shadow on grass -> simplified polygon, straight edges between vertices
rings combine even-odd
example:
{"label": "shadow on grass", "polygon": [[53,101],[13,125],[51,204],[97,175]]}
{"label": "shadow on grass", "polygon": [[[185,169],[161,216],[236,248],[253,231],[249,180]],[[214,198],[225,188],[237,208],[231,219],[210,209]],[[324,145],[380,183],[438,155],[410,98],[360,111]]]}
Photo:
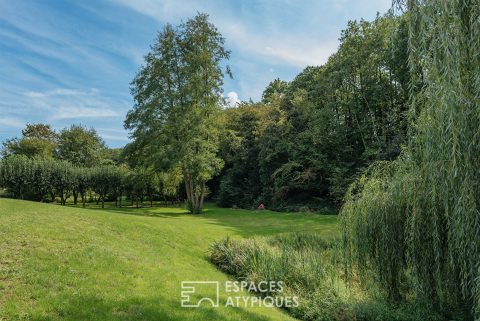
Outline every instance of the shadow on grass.
{"label": "shadow on grass", "polygon": [[205,220],[202,223],[226,227],[233,232],[245,237],[272,235],[274,234],[292,232],[317,232],[323,234],[327,237],[338,235],[337,215],[324,215],[309,213],[292,213],[265,211],[258,212],[249,210],[237,209],[220,208],[212,204],[207,204],[206,208],[202,214],[191,214],[185,209],[180,206],[175,206],[167,207],[163,206],[155,207],[125,207],[119,208],[111,203],[106,203],[104,210],[99,206],[93,206],[86,208],[90,210],[101,211],[119,214],[172,219],[190,217],[196,220]]}
{"label": "shadow on grass", "polygon": [[273,212],[259,212],[249,211],[246,213],[243,211],[237,214],[231,213],[223,215],[213,211],[203,217],[210,220],[207,224],[219,225],[234,229],[237,233],[243,237],[266,236],[282,233],[297,232],[318,232],[330,236],[336,236],[338,232],[337,216],[325,216],[314,214],[285,213]]}
{"label": "shadow on grass", "polygon": [[[57,319],[75,321],[81,321],[88,320],[92,321],[129,320],[141,320],[150,321],[163,320],[180,321],[223,320],[227,319],[265,321],[270,319],[248,310],[242,308],[222,307],[223,311],[205,304],[198,308],[184,308],[180,306],[180,300],[166,299],[162,297],[152,298],[132,298],[125,300],[108,301],[101,297],[93,296],[77,296],[61,302],[61,305],[57,306],[48,312],[50,318]],[[45,320],[45,314],[40,315],[31,315],[31,320]],[[225,308],[228,309],[227,315],[221,312],[226,312]]]}
{"label": "shadow on grass", "polygon": [[90,204],[84,208],[80,206],[76,206],[71,204],[66,205],[73,208],[79,208],[88,210],[109,212],[121,214],[126,214],[131,215],[153,217],[163,217],[168,218],[177,217],[189,214],[188,210],[181,208],[181,206],[154,206],[152,207],[143,205],[143,207],[129,206],[116,207],[113,203],[105,203],[105,208],[103,208],[99,205]]}

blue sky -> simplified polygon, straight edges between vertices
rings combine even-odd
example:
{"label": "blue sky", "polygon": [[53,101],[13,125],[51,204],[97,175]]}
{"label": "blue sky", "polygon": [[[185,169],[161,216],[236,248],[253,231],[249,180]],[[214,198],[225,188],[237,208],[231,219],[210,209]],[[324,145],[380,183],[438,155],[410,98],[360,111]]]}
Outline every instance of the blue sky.
{"label": "blue sky", "polygon": [[123,128],[124,116],[133,104],[129,91],[129,85],[156,35],[166,22],[177,24],[198,12],[209,13],[212,21],[226,38],[226,46],[233,52],[229,63],[235,79],[226,79],[224,87],[225,95],[233,102],[239,100],[259,100],[266,85],[276,77],[289,81],[307,65],[322,65],[336,49],[341,30],[346,26],[348,20],[364,18],[373,19],[377,12],[384,13],[389,9],[392,0],[306,0],[302,1],[288,0],[207,1],[191,0],[110,0],[88,1],[19,0],[15,1],[0,1],[0,141],[18,136],[27,122],[41,122],[50,124],[57,130],[74,123],[95,127],[110,147],[119,147],[128,142],[128,134]]}

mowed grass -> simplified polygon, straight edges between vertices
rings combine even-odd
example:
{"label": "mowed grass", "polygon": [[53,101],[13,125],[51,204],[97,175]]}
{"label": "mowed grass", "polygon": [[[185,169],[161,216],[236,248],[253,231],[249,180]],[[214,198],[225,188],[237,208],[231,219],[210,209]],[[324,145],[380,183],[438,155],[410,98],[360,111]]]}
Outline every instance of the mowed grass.
{"label": "mowed grass", "polygon": [[[294,214],[224,209],[209,205],[205,213],[200,215],[189,215],[183,208],[128,208],[84,209],[16,200],[0,199],[0,320],[213,320],[292,320],[284,311],[275,308],[224,307],[228,295],[221,291],[219,309],[204,305],[200,308],[181,308],[181,282],[202,280],[223,282],[231,278],[217,270],[208,260],[208,251],[212,242],[226,237],[241,238],[259,235],[271,235],[296,231],[315,231],[326,236],[335,235],[338,231],[336,217],[313,214]],[[196,297],[214,296],[214,290],[202,287]]]}

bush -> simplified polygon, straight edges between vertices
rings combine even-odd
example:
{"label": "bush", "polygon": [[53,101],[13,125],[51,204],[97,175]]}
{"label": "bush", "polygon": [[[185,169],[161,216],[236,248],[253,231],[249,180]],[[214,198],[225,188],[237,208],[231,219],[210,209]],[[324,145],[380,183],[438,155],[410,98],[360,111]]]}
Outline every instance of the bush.
{"label": "bush", "polygon": [[50,200],[53,204],[59,196],[61,204],[65,205],[69,197],[73,196],[73,201],[76,206],[79,196],[84,207],[88,191],[96,193],[97,203],[101,202],[104,208],[104,201],[115,201],[115,206],[121,206],[122,196],[126,195],[137,202],[137,208],[147,196],[152,207],[154,198],[172,199],[177,196],[178,186],[181,182],[181,175],[176,171],[158,174],[149,169],[143,168],[136,168],[130,171],[127,167],[110,165],[102,165],[90,168],[72,165],[70,162],[52,159],[30,158],[20,155],[11,155],[0,160],[0,189],[6,189],[1,195],[38,201]]}
{"label": "bush", "polygon": [[[299,306],[286,309],[293,316],[302,320],[353,320],[357,321],[388,320],[408,321],[419,320],[443,320],[443,316],[438,313],[433,313],[429,306],[418,302],[404,302],[400,305],[391,305],[385,298],[384,294],[376,284],[374,280],[364,280],[369,285],[369,290],[362,290],[357,282],[348,283],[344,277],[344,265],[343,258],[339,253],[339,242],[335,239],[326,239],[317,234],[311,233],[290,233],[267,238],[263,237],[241,240],[224,239],[213,243],[210,250],[210,260],[221,270],[234,276],[238,279],[256,283],[263,281],[281,281],[285,284],[283,294],[299,297]],[[276,293],[266,293],[272,297]],[[261,296],[265,293],[256,293]]]}

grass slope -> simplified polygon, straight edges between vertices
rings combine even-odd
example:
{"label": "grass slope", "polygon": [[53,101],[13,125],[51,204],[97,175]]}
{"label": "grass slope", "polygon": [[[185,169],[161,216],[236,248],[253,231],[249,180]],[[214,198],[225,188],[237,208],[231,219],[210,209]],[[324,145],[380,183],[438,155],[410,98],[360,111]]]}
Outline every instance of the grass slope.
{"label": "grass slope", "polygon": [[[310,214],[293,214],[222,209],[210,205],[205,214],[196,216],[188,215],[181,208],[148,208],[138,209],[128,208],[84,209],[0,198],[0,320],[214,320],[291,320],[284,312],[274,308],[217,308],[205,307],[193,309],[180,307],[181,280],[213,280],[224,281],[229,278],[207,261],[207,253],[211,243],[228,235],[235,238],[274,234],[295,231],[316,231],[330,236],[337,232],[336,217]],[[221,293],[220,306],[225,303],[226,295]],[[213,295],[207,290],[202,294]]]}

